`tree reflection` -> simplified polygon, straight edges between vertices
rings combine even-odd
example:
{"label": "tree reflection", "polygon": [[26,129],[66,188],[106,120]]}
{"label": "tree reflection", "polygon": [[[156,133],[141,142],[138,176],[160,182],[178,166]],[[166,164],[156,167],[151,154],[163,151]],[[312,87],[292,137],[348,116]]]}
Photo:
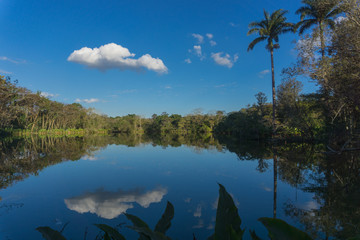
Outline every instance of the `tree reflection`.
{"label": "tree reflection", "polygon": [[[287,215],[304,225],[307,232],[311,233],[314,238],[336,238],[343,239],[360,233],[360,152],[346,152],[342,154],[323,154],[326,150],[324,145],[319,145],[303,143],[280,144],[276,145],[258,142],[244,142],[224,136],[216,137],[208,134],[202,135],[185,135],[169,134],[161,136],[152,136],[132,134],[112,136],[89,136],[69,138],[51,138],[1,139],[0,144],[0,189],[6,188],[14,183],[39,172],[48,166],[71,160],[73,161],[86,158],[90,160],[94,159],[94,152],[111,144],[133,147],[143,144],[150,144],[154,146],[171,147],[188,146],[197,150],[208,149],[222,152],[227,150],[237,155],[239,161],[257,161],[258,164],[256,168],[259,172],[272,171],[273,175],[273,217],[277,217],[280,208],[284,210]],[[104,217],[112,217],[104,213],[102,202],[95,192],[67,199],[66,203],[70,209],[82,212],[92,212]],[[313,200],[304,205],[288,202],[282,206],[277,206],[278,184],[279,180],[303,191],[313,194]],[[139,195],[121,192],[104,194],[112,199],[118,209],[126,209],[118,207],[122,204],[128,205],[138,201]],[[84,208],[84,199],[91,199],[99,207],[92,209]],[[119,201],[126,196],[132,201]],[[167,193],[162,192],[161,196]],[[270,166],[272,160],[272,169]]]}
{"label": "tree reflection", "polygon": [[[284,205],[286,214],[300,221],[305,227],[308,233],[312,233],[313,237],[326,239],[333,238],[345,239],[360,233],[360,166],[359,152],[349,152],[341,154],[319,154],[319,152],[313,152],[313,155],[308,154],[301,158],[290,160],[284,157],[283,161],[279,162],[280,175],[281,179],[295,186],[297,186],[302,190],[314,194],[313,201],[306,206],[297,206],[291,202]],[[289,152],[284,152],[285,156]]]}

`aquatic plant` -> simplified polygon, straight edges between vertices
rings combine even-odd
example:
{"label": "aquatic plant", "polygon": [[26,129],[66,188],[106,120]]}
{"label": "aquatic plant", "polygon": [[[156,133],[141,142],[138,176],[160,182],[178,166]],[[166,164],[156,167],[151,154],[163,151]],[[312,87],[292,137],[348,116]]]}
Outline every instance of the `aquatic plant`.
{"label": "aquatic plant", "polygon": [[[233,199],[230,194],[226,191],[225,187],[219,184],[219,198],[216,216],[215,233],[208,238],[208,240],[242,240],[246,229],[241,229],[241,219],[238,214],[238,210],[234,203]],[[145,222],[136,216],[129,214],[125,214],[128,220],[132,222],[133,226],[128,226],[128,228],[136,231],[139,235],[139,240],[171,240],[171,238],[166,235],[166,231],[170,228],[172,220],[174,216],[174,206],[168,201],[166,208],[162,216],[155,226],[154,230],[151,230]],[[269,238],[273,240],[291,239],[296,240],[311,240],[312,238],[306,233],[288,224],[284,221],[279,219],[263,217],[258,220],[267,228]],[[93,224],[103,232],[102,240],[126,240],[126,238],[116,229],[105,224]],[[45,240],[67,240],[62,234],[64,228],[60,231],[54,230],[47,226],[43,227],[38,227],[37,229],[42,235]],[[250,230],[250,235],[253,240],[258,240],[262,238],[257,236],[254,230]],[[196,240],[195,235],[193,240]]]}

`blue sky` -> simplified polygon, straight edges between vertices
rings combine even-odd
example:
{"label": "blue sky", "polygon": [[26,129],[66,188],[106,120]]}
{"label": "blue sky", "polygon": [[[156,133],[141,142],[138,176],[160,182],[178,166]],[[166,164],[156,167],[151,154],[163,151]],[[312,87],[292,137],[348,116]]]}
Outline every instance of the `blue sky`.
{"label": "blue sky", "polygon": [[[264,43],[260,44],[251,52],[247,52],[247,46],[255,36],[246,36],[249,22],[263,19],[263,9],[271,11],[281,8],[289,10],[288,19],[293,22],[299,21],[294,13],[300,5],[300,0],[210,0],[206,1],[172,0],[110,0],[104,1],[86,0],[0,0],[0,27],[2,34],[0,38],[0,72],[19,80],[19,84],[32,90],[47,93],[51,99],[66,103],[79,102],[86,107],[94,107],[99,112],[113,116],[133,113],[148,117],[154,113],[159,114],[163,112],[185,114],[191,113],[195,109],[201,108],[206,113],[217,110],[236,111],[256,101],[254,95],[260,91],[265,92],[270,100],[271,89],[270,56],[264,47]],[[292,34],[282,35],[280,42],[281,48],[275,54],[276,83],[281,83],[280,70],[296,60],[293,48],[298,36]],[[315,87],[312,83],[304,82],[304,92],[314,91]]]}

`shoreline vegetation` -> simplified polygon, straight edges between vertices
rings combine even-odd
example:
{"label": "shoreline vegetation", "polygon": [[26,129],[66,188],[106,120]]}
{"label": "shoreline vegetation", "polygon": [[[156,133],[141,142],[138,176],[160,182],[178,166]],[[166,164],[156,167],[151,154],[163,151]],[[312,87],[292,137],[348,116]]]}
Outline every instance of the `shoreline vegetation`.
{"label": "shoreline vegetation", "polygon": [[[264,11],[264,20],[250,23],[248,34],[258,34],[257,38],[250,43],[248,51],[262,41],[267,40],[266,49],[271,52],[272,82],[272,103],[268,102],[267,96],[261,92],[255,94],[257,102],[237,111],[226,113],[222,111],[206,114],[197,109],[185,116],[163,112],[159,115],[155,114],[148,118],[133,114],[125,116],[110,117],[96,113],[93,108],[85,108],[79,103],[66,104],[48,99],[40,92],[34,93],[24,87],[18,86],[18,82],[4,76],[0,76],[0,135],[13,134],[23,136],[34,134],[41,136],[48,135],[60,136],[81,135],[92,133],[107,133],[146,134],[151,136],[171,134],[185,135],[194,134],[202,135],[229,136],[239,139],[263,141],[272,140],[278,141],[321,142],[326,143],[330,151],[359,149],[360,129],[360,25],[358,20],[360,16],[360,2],[356,0],[302,0],[303,6],[295,13],[301,16],[297,24],[287,22],[288,11],[280,9],[270,13]],[[300,38],[295,47],[297,54],[297,60],[282,71],[282,82],[275,88],[273,51],[279,48],[279,35],[291,32],[299,32]],[[302,93],[302,80],[311,81],[317,83],[318,91],[311,93]],[[305,30],[312,30],[305,35]]]}

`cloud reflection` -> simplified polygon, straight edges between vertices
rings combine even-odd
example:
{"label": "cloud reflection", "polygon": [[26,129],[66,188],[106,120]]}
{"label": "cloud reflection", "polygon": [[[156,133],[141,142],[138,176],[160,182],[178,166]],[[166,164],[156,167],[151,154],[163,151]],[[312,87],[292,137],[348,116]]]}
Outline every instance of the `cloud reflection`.
{"label": "cloud reflection", "polygon": [[126,191],[119,190],[116,192],[111,192],[100,189],[94,192],[88,192],[83,194],[83,195],[67,199],[64,200],[67,207],[68,208],[79,213],[85,213],[87,212],[94,213],[100,217],[107,219],[111,219],[115,218],[121,214],[134,207],[132,203],[137,203],[141,206],[145,208],[149,207],[151,203],[156,203],[161,202],[162,198],[167,194],[167,189],[163,188],[158,188],[151,191],[144,192],[138,189]]}

